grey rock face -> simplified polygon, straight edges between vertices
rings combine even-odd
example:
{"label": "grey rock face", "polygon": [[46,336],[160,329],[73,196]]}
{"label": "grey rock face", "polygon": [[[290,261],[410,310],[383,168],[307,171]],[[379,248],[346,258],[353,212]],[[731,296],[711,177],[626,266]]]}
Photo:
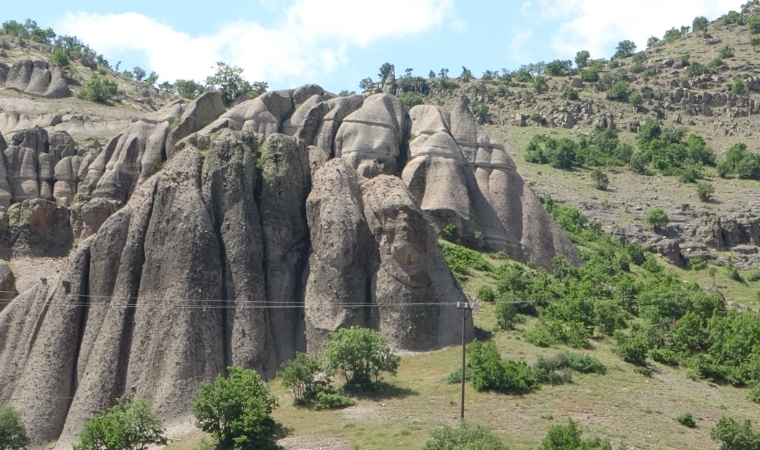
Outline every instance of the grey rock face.
{"label": "grey rock face", "polygon": [[5,83],[7,78],[7,76],[10,70],[10,68],[7,64],[3,63],[0,63],[0,83]]}
{"label": "grey rock face", "polygon": [[13,256],[67,256],[70,250],[73,242],[73,234],[70,223],[68,209],[57,205],[51,201],[35,198],[12,205],[8,211],[10,234]]}
{"label": "grey rock face", "polygon": [[4,308],[17,294],[15,282],[15,277],[8,263],[5,261],[0,260],[0,310],[1,312]]}
{"label": "grey rock face", "polygon": [[15,89],[22,92],[47,98],[61,98],[70,97],[72,93],[67,84],[63,72],[60,67],[52,65],[44,61],[23,60],[15,62],[8,72],[5,82],[7,88]]}
{"label": "grey rock face", "polygon": [[189,135],[202,129],[218,118],[226,111],[220,92],[214,91],[209,91],[203,93],[188,106],[183,113],[176,128],[170,132],[167,145],[169,146],[166,151],[167,155],[170,156],[174,153],[174,145]]}

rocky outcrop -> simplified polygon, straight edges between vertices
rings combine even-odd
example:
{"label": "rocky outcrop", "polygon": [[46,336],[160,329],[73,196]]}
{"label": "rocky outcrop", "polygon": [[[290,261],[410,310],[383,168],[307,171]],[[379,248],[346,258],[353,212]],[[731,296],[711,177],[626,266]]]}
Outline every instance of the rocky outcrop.
{"label": "rocky outcrop", "polygon": [[551,258],[560,255],[565,256],[573,265],[581,262],[570,240],[548,214],[536,195],[525,185],[503,145],[493,143],[477,122],[469,109],[467,99],[462,99],[451,114],[434,106],[417,106],[410,111],[413,139],[410,145],[411,159],[403,171],[402,177],[420,207],[434,219],[439,230],[450,224],[455,226],[459,241],[470,246],[479,246],[494,251],[505,250],[512,259],[524,262],[530,261],[551,270]]}
{"label": "rocky outcrop", "polygon": [[67,84],[64,73],[61,68],[43,61],[22,60],[15,62],[8,72],[5,82],[6,88],[14,89],[27,94],[35,95],[47,98],[61,98],[70,97],[72,93]]}
{"label": "rocky outcrop", "polygon": [[203,93],[199,97],[189,104],[182,114],[176,127],[170,133],[168,139],[166,152],[169,157],[173,154],[175,144],[190,135],[202,129],[221,116],[226,110],[221,95],[218,91],[209,91]]}
{"label": "rocky outcrop", "polygon": [[73,234],[69,218],[69,212],[67,208],[57,205],[53,202],[39,198],[34,198],[12,205],[8,211],[8,219],[10,239],[13,256],[65,256],[69,254],[73,243]]}
{"label": "rocky outcrop", "polygon": [[7,304],[18,294],[16,288],[15,281],[15,277],[11,268],[7,262],[0,260],[0,312],[4,309]]}

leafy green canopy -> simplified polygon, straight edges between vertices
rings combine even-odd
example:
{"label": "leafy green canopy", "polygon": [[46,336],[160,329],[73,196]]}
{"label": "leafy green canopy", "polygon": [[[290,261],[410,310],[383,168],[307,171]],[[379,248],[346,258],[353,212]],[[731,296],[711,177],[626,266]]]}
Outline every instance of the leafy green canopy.
{"label": "leafy green canopy", "polygon": [[232,366],[228,368],[229,376],[225,378],[219,375],[213,383],[202,382],[196,399],[192,405],[192,411],[197,421],[196,425],[216,439],[220,449],[249,450],[274,450],[278,448],[275,438],[276,424],[271,415],[272,409],[277,404],[276,399],[268,390],[266,385],[255,371]]}
{"label": "leafy green canopy", "polygon": [[349,328],[342,328],[333,333],[324,354],[325,363],[329,373],[335,373],[343,375],[347,383],[355,385],[368,384],[378,380],[381,373],[386,372],[395,375],[401,359],[392,352],[387,337],[374,330],[354,326]]}
{"label": "leafy green canopy", "polygon": [[10,405],[6,405],[0,408],[0,450],[19,450],[25,448],[29,445],[30,441],[27,435],[25,427],[22,421],[21,413],[16,410]]}
{"label": "leafy green canopy", "polygon": [[667,176],[680,175],[693,169],[699,172],[698,177],[701,177],[701,168],[705,165],[714,166],[716,161],[715,155],[712,149],[708,147],[704,139],[692,133],[686,138],[686,129],[663,128],[656,120],[647,119],[636,137],[639,150],[636,156],[636,162],[639,166],[633,168],[638,171],[646,171],[647,165]]}
{"label": "leafy green canopy", "polygon": [[568,169],[574,166],[618,166],[626,164],[630,159],[633,149],[630,145],[621,142],[616,131],[609,129],[595,130],[587,136],[583,136],[576,142],[567,138],[554,139],[542,134],[534,136],[529,143],[525,153],[525,158],[527,162],[539,164],[550,164],[556,168]]}
{"label": "leafy green canopy", "polygon": [[79,438],[79,442],[73,446],[74,450],[143,450],[152,445],[166,445],[168,441],[165,429],[161,421],[150,409],[150,405],[146,399],[139,399],[129,403],[121,397],[115,405],[102,415],[97,415],[86,422]]}
{"label": "leafy green canopy", "polygon": [[430,433],[430,438],[426,443],[422,450],[506,450],[507,448],[495,434],[486,428],[466,422],[462,422],[458,428],[446,425],[433,429]]}

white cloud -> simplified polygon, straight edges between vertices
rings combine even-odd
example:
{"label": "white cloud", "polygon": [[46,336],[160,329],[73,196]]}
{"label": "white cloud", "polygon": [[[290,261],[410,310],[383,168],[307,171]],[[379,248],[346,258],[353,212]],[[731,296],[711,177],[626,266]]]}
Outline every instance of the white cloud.
{"label": "white cloud", "polygon": [[690,25],[695,16],[704,16],[713,19],[731,9],[739,9],[744,0],[727,0],[719,2],[712,0],[631,0],[624,2],[611,2],[607,0],[540,0],[540,17],[547,20],[558,20],[562,21],[553,39],[553,47],[558,53],[569,56],[582,49],[590,50],[592,57],[609,57],[609,48],[624,39],[633,40],[641,49],[645,48],[648,37],[653,36],[662,37],[665,31],[673,26]]}
{"label": "white cloud", "polygon": [[530,40],[533,35],[533,31],[529,29],[514,29],[510,40],[509,47],[511,58],[514,62],[521,63],[527,63],[531,58],[524,53],[524,49],[530,41]]}
{"label": "white cloud", "polygon": [[[453,9],[453,0],[385,0],[380,7],[374,3],[351,0],[297,0],[282,10],[283,15],[277,23],[265,26],[257,22],[242,20],[226,24],[218,30],[209,30],[210,34],[192,36],[141,14],[134,13],[110,14],[66,13],[58,27],[65,33],[75,35],[104,55],[128,51],[137,51],[146,54],[149,69],[158,72],[162,80],[173,80],[179,78],[203,79],[212,72],[212,67],[220,60],[244,68],[248,80],[265,80],[278,85],[311,81],[314,77],[335,71],[348,60],[347,51],[350,45],[364,47],[381,39],[402,37],[427,31],[442,25]],[[273,5],[272,0],[261,0],[268,8]]]}

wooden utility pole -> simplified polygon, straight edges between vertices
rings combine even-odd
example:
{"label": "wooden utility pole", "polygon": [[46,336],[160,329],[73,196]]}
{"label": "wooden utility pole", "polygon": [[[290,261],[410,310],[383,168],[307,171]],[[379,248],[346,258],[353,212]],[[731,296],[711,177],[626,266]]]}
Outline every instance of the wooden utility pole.
{"label": "wooden utility pole", "polygon": [[466,367],[466,320],[467,312],[473,309],[472,305],[468,302],[458,302],[456,307],[462,311],[462,356],[461,379],[461,403],[460,420],[464,420],[465,404],[465,389]]}

